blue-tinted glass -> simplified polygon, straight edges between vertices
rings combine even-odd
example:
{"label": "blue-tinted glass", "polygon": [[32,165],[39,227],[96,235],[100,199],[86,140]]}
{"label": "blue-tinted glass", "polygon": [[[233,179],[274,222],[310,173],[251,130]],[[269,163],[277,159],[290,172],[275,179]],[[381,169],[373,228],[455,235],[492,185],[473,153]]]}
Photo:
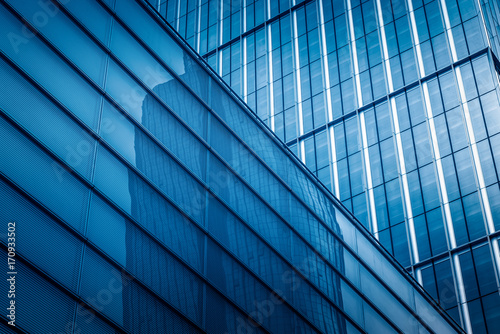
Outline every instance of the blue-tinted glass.
{"label": "blue-tinted glass", "polygon": [[370,66],[373,66],[377,64],[381,63],[382,55],[381,57],[380,44],[378,34],[377,32],[373,32],[371,33],[366,35],[366,42],[368,50],[368,54]]}
{"label": "blue-tinted glass", "polygon": [[[420,188],[420,182],[419,178],[418,171],[415,171],[408,173],[407,176],[409,192],[411,202],[411,206],[412,212],[414,216],[420,215],[424,211],[422,195]],[[421,224],[424,224],[425,220],[422,218]]]}
{"label": "blue-tinted glass", "polygon": [[415,19],[417,26],[417,30],[419,37],[419,41],[423,42],[429,39],[429,34],[427,24],[426,22],[425,11],[423,7],[415,10]]}
{"label": "blue-tinted glass", "polygon": [[378,145],[375,145],[369,148],[370,165],[371,169],[372,182],[373,186],[377,186],[383,183],[383,176],[381,162],[379,149]]}
{"label": "blue-tinted glass", "polygon": [[421,185],[424,199],[424,203],[426,210],[432,209],[436,207],[440,204],[436,178],[433,165],[430,164],[420,169]]}
{"label": "blue-tinted glass", "polygon": [[407,172],[408,171],[414,170],[417,166],[415,154],[415,152],[411,130],[407,130],[403,132],[402,131],[401,135],[403,150],[404,161],[406,168]]}
{"label": "blue-tinted glass", "polygon": [[446,156],[452,152],[448,130],[445,115],[441,113],[441,115],[434,117],[434,122],[437,138],[438,145],[440,152],[441,156]]}
{"label": "blue-tinted glass", "polygon": [[460,188],[462,195],[468,194],[476,189],[476,184],[474,174],[475,174],[473,169],[472,164],[471,158],[469,150],[465,149],[454,154],[455,162],[457,171],[457,175],[459,180]]}
{"label": "blue-tinted glass", "polygon": [[422,269],[421,272],[423,284],[423,286],[428,293],[435,299],[437,300],[438,298],[437,288],[436,281],[434,273],[434,268],[431,264],[431,266]]}
{"label": "blue-tinted glass", "polygon": [[439,303],[446,309],[451,307],[456,304],[456,297],[454,285],[453,280],[453,276],[450,264],[450,260],[447,259],[441,262],[435,264],[435,274],[438,279],[437,282],[438,293]]}
{"label": "blue-tinted glass", "polygon": [[386,89],[385,78],[383,70],[382,64],[380,64],[370,69],[371,70],[372,86],[373,91],[374,99],[378,99],[386,94]]}
{"label": "blue-tinted glass", "polygon": [[484,312],[485,314],[486,322],[488,330],[494,332],[498,328],[500,328],[500,297],[496,292],[487,296],[482,299]]}
{"label": "blue-tinted glass", "polygon": [[437,69],[440,69],[450,64],[450,53],[449,55],[445,34],[443,33],[431,39],[434,52],[434,57]]}
{"label": "blue-tinted glass", "polygon": [[486,234],[484,221],[479,198],[478,194],[475,192],[467,196],[463,197],[463,202],[465,215],[470,238],[472,240],[474,240],[485,235]]}
{"label": "blue-tinted glass", "polygon": [[389,212],[389,216],[391,225],[396,224],[404,220],[403,209],[400,188],[398,179],[394,180],[386,183],[386,192]]}
{"label": "blue-tinted glass", "polygon": [[488,186],[493,183],[496,183],[498,180],[493,162],[489,143],[486,139],[476,144],[477,145],[479,158],[483,174],[484,181],[486,186]]}
{"label": "blue-tinted glass", "polygon": [[[73,235],[59,223],[39,209],[38,207],[30,202],[19,194],[11,187],[0,181],[0,196],[4,204],[0,209],[0,218],[7,222],[11,221],[15,221],[15,233],[8,236],[14,237],[16,254],[29,258],[32,263],[42,270],[48,273],[72,291],[76,292],[77,282],[82,250],[82,243]],[[65,252],[55,252],[49,261],[45,255],[53,253],[53,243],[55,238],[58,244],[64,248]],[[2,235],[2,241],[6,245],[14,240],[7,237],[7,233]],[[53,266],[53,261],[59,261],[66,264],[63,266]],[[12,233],[12,228],[8,230]]]}
{"label": "blue-tinted glass", "polygon": [[495,281],[494,269],[492,261],[490,247],[487,245],[483,245],[483,246],[475,248],[472,251],[475,267],[477,274],[477,282],[478,280],[480,294],[483,296],[487,294],[497,290],[496,286]]}
{"label": "blue-tinted glass", "polygon": [[2,157],[9,157],[9,159],[0,159],[0,169],[2,173],[13,181],[50,210],[56,214],[69,225],[82,233],[85,214],[87,210],[89,190],[80,183],[70,172],[67,167],[54,160],[27,138],[17,131],[1,117],[0,119],[1,139],[0,152]]}
{"label": "blue-tinted glass", "polygon": [[463,122],[463,118],[461,108],[457,107],[447,112],[446,115],[447,123],[453,151],[457,151],[467,146],[467,135],[465,131],[465,126]]}
{"label": "blue-tinted glass", "polygon": [[429,27],[430,36],[433,37],[442,32],[443,32],[443,24],[440,15],[440,10],[438,5],[438,1],[435,0],[425,5],[425,10]]}
{"label": "blue-tinted glass", "polygon": [[416,233],[418,249],[419,259],[422,260],[429,258],[431,254],[429,239],[426,224],[426,220],[424,214],[414,218],[414,224]]}
{"label": "blue-tinted glass", "polygon": [[417,69],[414,55],[413,50],[409,50],[404,52],[401,54],[401,60],[404,78],[405,84],[408,84],[418,79]]}
{"label": "blue-tinted glass", "polygon": [[363,182],[363,173],[361,157],[361,153],[359,152],[352,155],[348,157],[349,163],[349,179],[350,177],[352,195],[360,194],[363,190],[364,183]]}
{"label": "blue-tinted glass", "polygon": [[[375,109],[377,124],[390,124],[391,121],[389,108],[387,103],[383,103],[381,104],[376,106]],[[379,140],[383,141],[382,140],[387,138],[391,136],[392,134],[392,128],[389,126],[378,126],[377,129],[379,136]]]}
{"label": "blue-tinted glass", "polygon": [[442,166],[446,188],[447,194],[450,201],[452,201],[460,197],[460,194],[457,179],[456,168],[453,156],[449,155],[441,160],[442,162]]}
{"label": "blue-tinted glass", "polygon": [[500,188],[498,183],[487,188],[488,198],[490,202],[490,207],[491,207],[494,225],[497,230],[500,228]]}
{"label": "blue-tinted glass", "polygon": [[374,194],[376,209],[377,222],[379,229],[384,229],[388,227],[389,225],[389,219],[387,211],[387,207],[385,194],[385,190],[383,185],[377,187],[375,187],[373,191],[374,191]]}
{"label": "blue-tinted glass", "polygon": [[340,194],[339,198],[342,200],[346,199],[351,197],[350,191],[349,178],[349,174],[347,162],[347,159],[342,159],[337,162],[339,178],[339,184]]}
{"label": "blue-tinted glass", "polygon": [[488,59],[485,55],[481,57],[476,59],[472,61],[473,68],[475,73],[476,82],[479,93],[481,95],[487,92],[493,88],[492,71],[489,64]]}
{"label": "blue-tinted glass", "polygon": [[440,254],[448,249],[447,242],[446,234],[444,226],[443,215],[440,208],[438,208],[431,211],[427,212],[426,216],[427,220],[427,223],[431,245],[432,253],[434,255]]}
{"label": "blue-tinted glass", "polygon": [[408,245],[408,238],[403,237],[406,233],[405,223],[402,223],[393,227],[392,228],[392,241],[394,249],[394,255],[399,262],[404,266],[408,266],[410,263],[410,257]]}
{"label": "blue-tinted glass", "polygon": [[442,113],[443,111],[443,107],[440,90],[439,86],[438,81],[437,79],[433,79],[426,82],[428,83],[428,87],[429,97],[433,115],[436,116]]}
{"label": "blue-tinted glass", "polygon": [[466,97],[469,102],[473,98],[477,97],[477,90],[475,82],[474,74],[472,70],[472,67],[470,63],[466,63],[460,67],[460,70],[463,84]]}
{"label": "blue-tinted glass", "polygon": [[345,121],[346,140],[347,144],[347,151],[348,155],[350,155],[358,151],[359,151],[359,143],[358,128],[357,117],[353,117]]}
{"label": "blue-tinted glass", "polygon": [[460,260],[460,265],[464,282],[464,286],[467,300],[472,300],[479,297],[479,293],[476,275],[474,268],[474,264],[472,259],[472,255],[470,251],[468,251],[459,255]]}
{"label": "blue-tinted glass", "polygon": [[[395,24],[396,28],[399,47],[400,52],[402,52],[412,47],[412,43],[409,26],[408,19],[405,15],[399,19],[395,21]],[[404,11],[404,4],[403,7],[403,13]]]}
{"label": "blue-tinted glass", "polygon": [[391,137],[388,139],[380,142],[380,146],[384,176],[385,181],[387,181],[397,177],[398,173],[394,143]]}
{"label": "blue-tinted glass", "polygon": [[483,34],[482,34],[478,16],[477,16],[463,23],[466,38],[470,53],[472,54],[478,51],[487,46],[486,42],[484,40]]}
{"label": "blue-tinted glass", "polygon": [[476,333],[486,333],[486,327],[484,321],[483,309],[481,303],[481,299],[476,299],[478,300],[470,301],[468,302],[469,314],[472,328],[475,334]]}
{"label": "blue-tinted glass", "polygon": [[480,97],[482,108],[488,133],[491,136],[499,132],[500,132],[500,113],[498,113],[499,104],[498,97],[496,91],[491,92],[486,94]]}
{"label": "blue-tinted glass", "polygon": [[430,140],[426,124],[421,124],[413,127],[413,136],[415,143],[415,150],[417,158],[418,164],[420,167],[432,161],[432,154]]}
{"label": "blue-tinted glass", "polygon": [[453,72],[447,72],[447,73],[439,76],[439,80],[441,89],[442,96],[445,110],[449,110],[459,105],[460,101],[457,88],[455,82],[455,78]]}
{"label": "blue-tinted glass", "polygon": [[329,160],[327,135],[326,131],[323,131],[315,135],[316,141],[316,147],[315,147],[317,163],[318,169],[328,165]]}
{"label": "blue-tinted glass", "polygon": [[362,224],[363,225],[368,229],[369,228],[368,221],[367,203],[366,199],[366,195],[364,193],[360,193],[362,194],[352,197],[353,212]]}
{"label": "blue-tinted glass", "polygon": [[458,60],[459,59],[461,59],[465,57],[469,54],[465,37],[462,24],[459,24],[459,25],[453,28],[452,27],[452,32],[456,51]]}

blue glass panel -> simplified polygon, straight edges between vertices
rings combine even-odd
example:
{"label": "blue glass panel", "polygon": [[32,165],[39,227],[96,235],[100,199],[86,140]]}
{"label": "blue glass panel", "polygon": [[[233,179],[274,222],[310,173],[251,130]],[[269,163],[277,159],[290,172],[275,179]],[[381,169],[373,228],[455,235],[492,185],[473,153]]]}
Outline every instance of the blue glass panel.
{"label": "blue glass panel", "polygon": [[[18,258],[16,262],[16,267],[17,273],[15,281],[15,300],[15,307],[17,312],[15,320],[15,325],[30,333],[43,332],[56,332],[54,333],[65,332],[69,327],[71,330],[76,304],[76,302],[67,295],[39,275],[34,272]],[[8,303],[7,296],[10,287],[7,280],[3,279],[0,284],[0,288],[6,292],[3,299],[4,305]],[[2,249],[0,252],[1,257],[7,260],[7,252]],[[17,333],[9,326],[10,328],[4,333]],[[21,314],[28,314],[28,317],[19,316]],[[6,319],[1,322],[6,323]]]}
{"label": "blue glass panel", "polygon": [[[115,322],[124,327],[129,332],[154,332],[161,331],[194,333],[198,332],[194,327],[178,314],[139,284],[130,275],[104,260],[94,251],[87,249],[85,253],[84,263],[81,280],[81,294],[86,301]],[[143,319],[150,319],[148,322]]]}
{"label": "blue glass panel", "polygon": [[[0,196],[3,204],[0,210],[0,220],[7,222],[15,222],[15,249],[16,253],[27,258],[39,268],[49,274],[71,290],[76,292],[82,249],[82,242],[50,217],[33,204],[29,202],[12,188],[0,180]],[[1,241],[6,245],[13,240],[7,238],[7,233],[3,233]],[[54,240],[57,240],[57,246],[64,250],[60,252],[54,252]],[[65,265],[57,266],[53,263],[60,263]],[[50,253],[50,257],[46,256]]]}
{"label": "blue glass panel", "polygon": [[440,207],[426,213],[427,223],[431,245],[432,253],[434,255],[440,254],[448,249],[447,243],[447,239],[444,224],[443,215]]}
{"label": "blue glass panel", "polygon": [[467,223],[468,232],[471,240],[474,240],[485,235],[486,235],[485,226],[485,220],[482,213],[481,204],[479,198],[478,193],[475,192],[467,196],[463,197],[463,202],[465,215]]}
{"label": "blue glass panel", "polygon": [[499,104],[498,97],[496,91],[491,92],[483,95],[480,98],[485,120],[486,125],[488,132],[490,136],[499,132],[500,132],[500,113],[498,112],[499,108]]}
{"label": "blue glass panel", "polygon": [[495,279],[494,264],[493,266],[490,247],[487,245],[483,245],[472,250],[476,273],[477,273],[477,282],[478,280],[480,294],[483,296],[497,290]]}
{"label": "blue glass panel", "polygon": [[424,203],[426,210],[428,210],[436,207],[440,205],[439,195],[435,173],[433,164],[429,164],[424,167],[420,168],[421,186],[424,199]]}
{"label": "blue glass panel", "polygon": [[455,292],[452,270],[451,271],[450,259],[445,260],[435,264],[435,274],[438,279],[437,282],[438,294],[439,302],[443,308],[447,309],[456,305],[457,300]]}
{"label": "blue glass panel", "polygon": [[4,175],[11,179],[60,217],[67,223],[78,231],[83,231],[84,220],[86,214],[89,190],[78,181],[61,165],[43,152],[2,118],[0,118],[0,144],[0,156],[9,158],[0,160],[0,169]]}
{"label": "blue glass panel", "polygon": [[396,160],[394,143],[391,137],[388,139],[380,142],[380,148],[381,152],[382,162],[384,173],[384,178],[386,181],[397,177],[398,173],[398,169]]}
{"label": "blue glass panel", "polygon": [[194,59],[185,51],[162,29],[160,25],[140,8],[140,5],[132,1],[124,1],[116,3],[116,11],[127,23],[134,31],[167,65],[183,79],[198,96],[206,102],[208,101],[208,75]]}
{"label": "blue glass panel", "polygon": [[111,18],[104,8],[96,2],[80,1],[64,1],[64,6],[81,22],[104,44],[107,45],[111,28]]}
{"label": "blue glass panel", "polygon": [[464,285],[464,289],[466,294],[467,301],[472,300],[479,297],[479,293],[476,275],[474,268],[474,264],[472,259],[472,255],[469,249],[467,251],[459,255],[460,261],[460,268],[461,268]]}
{"label": "blue glass panel", "polygon": [[454,154],[456,168],[457,172],[457,176],[459,180],[460,188],[462,195],[468,194],[476,189],[475,175],[472,164],[470,153],[468,149],[463,150],[459,151]]}
{"label": "blue glass panel", "polygon": [[[34,36],[29,40],[23,37],[23,25],[9,13],[7,13],[5,7],[0,7],[0,19],[4,24],[4,29],[13,33],[5,38],[0,39],[0,49],[4,52],[48,91],[67,107],[90,127],[95,129],[97,121],[100,98],[96,92],[77,74],[44,44],[40,41],[38,37]],[[45,64],[41,67],[39,64]]]}
{"label": "blue glass panel", "polygon": [[[94,153],[95,140],[84,130],[80,127],[66,114],[7,65],[0,60],[0,78],[4,84],[0,88],[0,94],[12,97],[0,100],[0,108],[41,141],[71,166],[85,177],[90,179],[92,160]],[[29,112],[35,108],[37,112]]]}
{"label": "blue glass panel", "polygon": [[92,79],[101,86],[104,78],[105,57],[105,53],[86,35],[73,24],[64,14],[60,13],[56,6],[53,3],[30,0],[21,2],[17,1],[9,1],[24,17],[42,33],[71,60],[84,71]]}
{"label": "blue glass panel", "polygon": [[485,314],[486,322],[488,330],[493,332],[499,328],[500,328],[500,297],[496,292],[487,296],[482,299],[484,312]]}

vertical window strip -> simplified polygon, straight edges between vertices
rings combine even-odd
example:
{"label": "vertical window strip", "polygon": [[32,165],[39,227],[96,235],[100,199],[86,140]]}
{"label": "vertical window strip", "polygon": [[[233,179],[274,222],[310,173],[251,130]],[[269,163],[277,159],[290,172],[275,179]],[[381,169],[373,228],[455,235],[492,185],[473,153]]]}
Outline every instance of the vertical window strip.
{"label": "vertical window strip", "polygon": [[397,111],[396,106],[395,97],[391,97],[390,100],[391,111],[394,129],[394,133],[396,141],[396,146],[398,155],[398,159],[400,168],[401,180],[403,188],[403,194],[406,213],[406,217],[408,224],[408,231],[409,233],[414,264],[418,263],[419,261],[418,247],[417,242],[415,229],[412,209],[409,188],[408,184],[406,167],[404,158],[402,141],[401,136]]}
{"label": "vertical window strip", "polygon": [[306,164],[305,149],[305,141],[303,140],[301,140],[299,141],[300,145],[300,158],[303,163]]}
{"label": "vertical window strip", "polygon": [[383,55],[386,74],[388,79],[387,81],[389,92],[391,94],[394,90],[393,83],[389,57],[388,52],[387,40],[386,39],[384,24],[382,12],[381,0],[376,0],[377,9],[376,7],[379,29],[380,33],[380,37],[382,44]]}
{"label": "vertical window strip", "polygon": [[[424,95],[424,100],[428,125],[430,132],[433,153],[436,164],[436,168],[438,176],[439,189],[441,194],[446,223],[448,232],[448,236],[451,249],[456,248],[456,241],[447,192],[438,143],[437,141],[437,137],[430,100],[428,89],[427,82],[422,83],[422,88]],[[425,74],[419,41],[418,32],[415,19],[413,5],[413,0],[409,0],[407,1],[410,14],[410,18],[415,49],[416,49],[418,66],[421,73],[422,78]]]}
{"label": "vertical window strip", "polygon": [[497,274],[497,280],[500,281],[500,252],[499,245],[500,239],[492,239],[491,242],[493,250],[494,260],[495,265]]}
{"label": "vertical window strip", "polygon": [[218,60],[218,72],[221,77],[222,77],[223,54],[223,50],[219,49],[217,49],[216,53]]}
{"label": "vertical window strip", "polygon": [[[367,138],[364,112],[359,112],[360,128],[362,143],[364,167],[366,182],[366,191],[368,195],[368,201],[370,222],[373,233],[378,240],[378,227],[375,204],[371,171],[370,160],[368,150]],[[362,107],[363,103],[360,79],[356,45],[352,12],[351,0],[347,0],[347,7],[350,41],[354,74],[357,102],[358,108]]]}
{"label": "vertical window strip", "polygon": [[486,25],[484,13],[481,5],[480,0],[477,0],[477,4],[480,13],[483,30],[484,36],[487,42],[489,48],[490,47],[491,49],[491,45],[489,36],[488,31]]}
{"label": "vertical window strip", "polygon": [[201,35],[201,19],[202,5],[202,1],[200,0],[198,0],[198,5],[197,12],[198,10],[197,34],[196,32],[197,38],[196,50],[199,54],[200,53]]}
{"label": "vertical window strip", "polygon": [[355,82],[358,108],[362,107],[363,103],[361,90],[361,86],[359,74],[359,66],[357,57],[356,40],[355,42],[354,25],[352,15],[351,0],[347,0],[347,6],[348,20],[349,30],[351,49],[353,60],[353,66]]}
{"label": "vertical window strip", "polygon": [[243,32],[246,32],[247,28],[247,5],[246,0],[243,0],[243,11],[242,9],[243,15]]}
{"label": "vertical window strip", "polygon": [[339,179],[338,174],[337,157],[336,152],[335,139],[334,126],[330,126],[329,129],[329,140],[330,146],[331,160],[333,176],[333,184],[334,194],[337,198],[341,199],[340,198]]}
{"label": "vertical window strip", "polygon": [[372,178],[371,171],[370,161],[368,148],[365,118],[364,112],[360,112],[359,114],[362,142],[363,155],[365,167],[367,184],[367,190],[369,202],[370,220],[372,232],[377,239],[379,238],[378,233],[378,225],[376,211]]}
{"label": "vertical window strip", "polygon": [[319,5],[320,31],[321,45],[322,49],[323,69],[324,75],[325,91],[327,106],[327,112],[328,122],[333,121],[333,114],[331,97],[330,80],[329,74],[328,51],[326,43],[326,35],[325,28],[324,15],[323,0],[319,0]]}
{"label": "vertical window strip", "polygon": [[226,0],[220,0],[220,12],[219,19],[220,17],[219,36],[219,41],[218,46],[222,45],[223,43],[223,29],[224,7],[224,1]]}
{"label": "vertical window strip", "polygon": [[461,266],[459,258],[459,254],[456,253],[452,255],[456,276],[456,284],[458,287],[460,301],[461,305],[462,317],[464,321],[465,327],[467,333],[472,333],[472,329],[469,312],[467,301],[463,279],[462,275]]}
{"label": "vertical window strip", "polygon": [[[293,45],[294,49],[296,88],[297,94],[296,94],[298,114],[299,136],[302,136],[304,133],[303,118],[302,104],[301,83],[300,63],[299,54],[298,36],[297,19],[297,13],[295,10],[293,13],[293,37],[294,41]],[[305,165],[305,144],[303,139],[299,139],[299,157]]]}
{"label": "vertical window strip", "polygon": [[[330,84],[328,56],[328,51],[326,41],[326,37],[324,17],[324,11],[323,0],[319,0],[318,6],[319,8],[320,32],[321,46],[323,65],[324,80],[327,112],[328,122],[333,121],[333,115]],[[334,127],[330,126],[328,130],[331,159],[330,163],[333,181],[333,191],[335,196],[339,198],[340,194],[338,176],[338,169],[335,142],[334,131]]]}
{"label": "vertical window strip", "polygon": [[267,10],[268,16],[267,14],[267,19],[270,19],[271,17],[271,1],[276,1],[274,0],[268,0],[267,3]]}
{"label": "vertical window strip", "polygon": [[437,138],[437,137],[430,99],[427,82],[422,82],[422,88],[424,96],[424,101],[428,126],[430,131],[430,135],[432,144],[432,149],[436,166],[438,177],[439,188],[442,199],[443,207],[445,216],[445,220],[447,228],[450,247],[452,249],[456,248],[456,241],[449,203],[449,201],[445,181]]}
{"label": "vertical window strip", "polygon": [[412,31],[413,40],[415,49],[420,77],[421,78],[425,77],[425,72],[422,55],[421,50],[418,33],[413,6],[413,0],[409,0],[407,1],[410,20]]}
{"label": "vertical window strip", "polygon": [[248,103],[248,99],[247,74],[247,37],[243,37],[243,76],[242,74],[243,80],[243,98],[245,103]]}
{"label": "vertical window strip", "polygon": [[440,0],[441,8],[444,21],[449,44],[452,56],[453,63],[454,62],[458,61],[455,45],[450,22],[448,13],[447,9],[446,0]]}
{"label": "vertical window strip", "polygon": [[[272,131],[275,132],[275,121],[274,98],[274,87],[273,80],[274,82],[273,73],[273,60],[272,36],[271,25],[267,25],[268,39],[268,44],[267,42],[268,48],[268,83],[269,81],[268,87],[269,97],[268,102],[270,114],[270,126]],[[270,6],[269,9],[270,11]]]}
{"label": "vertical window strip", "polygon": [[177,0],[177,9],[176,24],[176,28],[177,32],[179,32],[180,26],[180,10],[181,6],[180,5],[182,0]]}
{"label": "vertical window strip", "polygon": [[297,22],[297,13],[295,10],[293,13],[293,31],[294,39],[293,48],[294,46],[295,74],[296,82],[297,98],[296,96],[297,101],[299,118],[298,117],[299,125],[299,136],[304,135],[302,108],[301,80],[300,62],[299,55],[298,35]]}
{"label": "vertical window strip", "polygon": [[[460,67],[455,67],[456,76],[458,84],[460,99],[462,104],[462,108],[466,125],[466,129],[468,134],[470,146],[473,157],[473,163],[475,168],[480,190],[480,195],[483,206],[488,231],[489,235],[495,232],[495,228],[492,214],[489,199],[486,188],[483,172],[476,141],[471,119],[470,113],[467,102]],[[500,275],[500,250],[497,243],[493,243],[493,251],[495,265]]]}
{"label": "vertical window strip", "polygon": [[485,182],[476,142],[470,114],[463,84],[460,67],[455,67],[455,71],[458,85],[460,98],[468,135],[470,146],[472,152],[474,165],[476,172],[480,190],[481,197],[483,204],[489,234],[495,232],[495,229],[492,215],[489,200],[487,194]]}
{"label": "vertical window strip", "polygon": [[422,286],[423,286],[422,269],[423,268],[420,268],[416,270],[416,279],[418,283]]}
{"label": "vertical window strip", "polygon": [[[423,82],[422,86],[424,94],[424,99],[427,119],[430,131],[433,150],[438,176],[439,188],[442,198],[443,208],[445,212],[445,218],[451,250],[457,246],[448,198],[440,154],[432,111],[428,89],[427,82]],[[460,308],[463,322],[468,333],[472,333],[468,307],[465,292],[465,288],[463,282],[463,278],[458,256],[456,253],[452,257],[452,265],[456,281],[456,287],[460,301]]]}

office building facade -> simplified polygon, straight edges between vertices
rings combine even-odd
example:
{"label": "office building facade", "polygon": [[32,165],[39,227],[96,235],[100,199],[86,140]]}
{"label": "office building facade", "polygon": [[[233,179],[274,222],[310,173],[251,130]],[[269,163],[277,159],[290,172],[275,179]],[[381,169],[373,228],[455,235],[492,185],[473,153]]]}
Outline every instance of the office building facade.
{"label": "office building facade", "polygon": [[0,138],[0,218],[4,225],[0,241],[3,258],[16,258],[9,269],[10,281],[2,280],[2,332],[45,333],[270,333],[462,333],[461,329],[420,287],[286,147],[206,65],[145,1],[126,0],[114,1],[11,1],[0,2]]}
{"label": "office building facade", "polygon": [[498,241],[500,225],[500,117],[498,69],[499,44],[498,31],[500,12],[497,2],[473,0],[314,0],[310,1],[290,0],[214,0],[150,1],[175,29],[224,79],[309,168],[441,304],[469,332],[490,333],[500,326],[500,297],[498,291],[500,260]]}

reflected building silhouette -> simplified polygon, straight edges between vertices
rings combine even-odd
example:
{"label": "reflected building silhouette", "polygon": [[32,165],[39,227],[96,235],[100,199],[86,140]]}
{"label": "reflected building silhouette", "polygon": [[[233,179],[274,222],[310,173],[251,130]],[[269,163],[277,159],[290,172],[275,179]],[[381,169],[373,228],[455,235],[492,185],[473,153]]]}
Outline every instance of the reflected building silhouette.
{"label": "reflected building silhouette", "polygon": [[[223,250],[210,241],[206,247],[206,241],[190,234],[182,234],[168,227],[169,222],[178,217],[171,217],[165,207],[165,203],[156,195],[151,193],[149,186],[130,171],[129,178],[129,189],[131,201],[131,213],[138,221],[154,222],[156,232],[161,235],[170,234],[172,239],[177,239],[189,244],[190,251],[206,261],[203,274],[218,288],[223,291],[234,289],[235,277],[231,263],[224,260]],[[313,276],[332,277],[326,271],[322,272],[315,260],[319,253],[312,257],[305,254],[296,255],[296,270],[293,275],[294,279],[287,278],[285,273],[278,273],[278,277],[285,283],[289,291],[276,291],[276,297],[285,299],[291,304],[310,308],[310,312],[319,317],[329,318],[336,333],[347,333],[346,320],[337,312],[333,313],[325,310],[322,300],[314,301],[300,285],[296,280],[301,275],[313,283],[319,279]],[[259,244],[248,240],[242,240],[229,225],[235,217],[226,210],[217,210],[214,206],[218,207],[222,205],[219,201],[210,195],[207,202],[205,194],[190,193],[192,189],[182,189],[189,195],[197,198],[193,203],[194,211],[207,212],[207,221],[202,223],[215,234],[218,241],[225,245],[235,242],[243,253],[258,253]],[[125,240],[127,267],[139,277],[148,277],[152,280],[158,280],[159,284],[176,284],[176,281],[166,281],[170,268],[160,267],[162,261],[144,243],[142,235],[138,235],[136,228],[127,227]],[[151,146],[150,139],[140,130],[136,128],[134,139],[136,167],[161,188],[163,183],[171,183],[180,176],[172,174],[165,162]],[[123,317],[126,328],[133,328],[140,332],[150,332],[156,328],[157,314],[140,306],[148,303],[140,301],[146,296],[133,285],[124,285],[123,296]],[[142,102],[142,124],[162,142],[167,143],[178,141],[176,132],[162,115],[168,112],[158,101],[156,97],[148,93]],[[229,190],[231,179],[228,172],[215,172],[209,168],[206,153],[185,144],[184,149],[191,161],[187,163],[205,171],[203,175],[213,186],[213,192],[230,204],[237,196]],[[183,117],[190,117],[182,114],[199,107],[197,103],[179,81],[174,78],[155,86],[153,90],[173,111]],[[198,306],[200,314],[205,310],[208,318],[214,318],[221,333],[228,333],[236,319],[205,291],[200,290],[196,299],[187,303]],[[339,309],[343,309],[341,282],[340,276],[336,275],[331,281],[327,281],[330,299]],[[231,110],[233,105],[227,102],[226,98],[218,94],[211,94],[212,104],[218,106],[217,113],[223,119],[240,110]],[[342,244],[332,237],[329,246],[334,254],[332,262],[341,274],[345,273]],[[217,152],[229,165],[240,153],[237,147],[224,142],[217,144]],[[196,73],[192,72],[191,59],[186,56],[183,63],[185,71],[179,78],[187,82],[197,82]],[[335,232],[342,239],[342,232],[336,221],[335,208],[322,208],[328,212]],[[261,276],[265,282],[276,281],[276,273],[272,271]],[[273,196],[274,184],[268,184],[261,196]],[[265,213],[254,212],[255,221],[266,220]],[[214,142],[223,139],[216,133],[210,133],[209,142]],[[256,266],[265,266],[266,258],[258,259]],[[306,215],[299,224],[307,224],[310,217]],[[183,296],[170,296],[182,303]],[[288,236],[290,252],[294,253],[290,237]],[[202,128],[208,128],[208,120],[206,120]],[[255,300],[253,304],[258,305],[263,300]],[[244,331],[252,327],[238,327]],[[193,90],[208,88],[199,86]],[[259,323],[253,323],[258,329]],[[186,219],[186,224],[193,224]],[[253,209],[249,206],[246,211]]]}

